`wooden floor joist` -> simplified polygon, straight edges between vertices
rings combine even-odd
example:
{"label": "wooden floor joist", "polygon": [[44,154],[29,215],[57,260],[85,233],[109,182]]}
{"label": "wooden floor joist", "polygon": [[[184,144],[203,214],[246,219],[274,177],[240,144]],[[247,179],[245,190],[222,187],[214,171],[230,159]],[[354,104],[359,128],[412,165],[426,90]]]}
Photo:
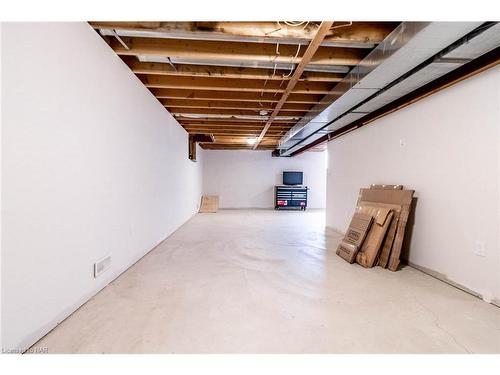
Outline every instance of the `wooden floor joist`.
{"label": "wooden floor joist", "polygon": [[[326,94],[333,95],[334,86],[400,23],[394,22],[286,22],[282,21],[254,22],[100,22],[89,22],[122,60],[159,101],[190,134],[213,134],[220,139],[205,148],[216,149],[274,149],[282,136],[299,121],[305,121]],[[255,138],[259,139],[254,148],[249,143]]]}
{"label": "wooden floor joist", "polygon": [[[177,120],[182,124],[180,125],[190,125],[212,127],[257,127],[260,129],[262,129],[266,122],[246,122],[238,120],[212,121],[208,120],[190,119],[184,119],[186,118]],[[273,124],[273,128],[281,129],[282,128],[289,128],[293,126],[295,122],[278,122]]]}
{"label": "wooden floor joist", "polygon": [[[277,47],[272,44],[216,41],[184,40],[133,37],[135,38],[122,38],[128,49],[123,46],[119,41],[111,39],[111,46],[118,55],[129,56],[150,56],[176,58],[183,58],[213,60],[240,61],[244,60],[249,61],[280,63],[290,63],[297,52],[297,46],[291,45],[280,45],[277,52]],[[332,65],[342,65],[353,66],[358,64],[367,54],[367,50],[356,48],[332,47],[318,47],[318,50],[314,57],[306,61],[311,64]],[[294,62],[300,63],[302,56],[300,52]]]}
{"label": "wooden floor joist", "polygon": [[[160,101],[165,107],[191,108],[234,109],[239,109],[257,110],[259,111],[264,110],[273,111],[275,104],[271,102],[264,102],[260,104],[253,102],[223,101],[200,100],[184,99],[160,99]],[[280,111],[307,111],[311,109],[311,104],[289,103],[285,103],[285,104]]]}
{"label": "wooden floor joist", "polygon": [[[142,76],[139,77],[147,88],[169,88],[184,89],[207,90],[239,91],[248,92],[269,93],[284,92],[288,81],[273,81],[257,80],[235,79],[228,78],[224,79],[216,79],[208,77],[192,77],[164,76],[152,75]],[[333,84],[328,82],[311,82],[303,81],[297,83],[294,87],[294,93],[328,94],[333,87]]]}
{"label": "wooden floor joist", "polygon": [[[151,91],[153,95],[160,99],[184,99],[213,100],[234,101],[259,102],[272,102],[277,103],[280,97],[279,94],[251,92],[236,92],[216,90],[212,90],[208,91],[202,90],[174,89],[153,89]],[[287,103],[312,104],[316,104],[325,96],[321,94],[311,94],[305,93],[303,94],[291,94],[288,99]]]}
{"label": "wooden floor joist", "polygon": [[[192,108],[187,108],[169,107],[169,112],[175,115],[190,114],[215,114],[237,116],[242,116],[246,115],[259,116],[259,110],[239,109],[214,109]],[[280,116],[289,116],[302,117],[308,111],[280,111]]]}
{"label": "wooden floor joist", "polygon": [[[270,80],[281,81],[283,77],[289,74],[289,70],[280,70],[236,67],[228,67],[201,65],[190,65],[178,64],[175,66],[163,63],[150,63],[146,62],[132,61],[128,65],[135,74],[152,75],[178,76],[199,77],[222,78],[248,79],[253,80]],[[344,74],[338,73],[314,72],[305,72],[301,78],[300,81],[325,82],[338,82],[343,78]]]}
{"label": "wooden floor joist", "polygon": [[[318,27],[319,22],[309,22],[304,26],[297,27],[289,26],[282,22],[275,21],[273,22],[90,22],[91,26],[97,29],[101,28],[134,31],[146,31],[162,33],[170,33],[171,38],[178,36],[202,39],[212,36],[220,39],[230,37],[247,38],[252,40],[269,41],[281,40],[285,43],[310,43]],[[338,21],[333,24],[337,27],[329,30],[322,43],[344,43],[350,45],[357,43],[359,47],[366,45],[370,48],[374,44],[380,43],[396,26],[398,22],[353,22],[350,26],[338,27],[344,25],[350,25],[349,21]]]}

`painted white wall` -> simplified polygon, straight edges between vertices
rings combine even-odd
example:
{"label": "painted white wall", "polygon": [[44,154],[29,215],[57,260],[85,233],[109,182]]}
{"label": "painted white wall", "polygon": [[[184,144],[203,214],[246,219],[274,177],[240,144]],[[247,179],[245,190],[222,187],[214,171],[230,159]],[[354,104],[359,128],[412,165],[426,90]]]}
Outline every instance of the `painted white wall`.
{"label": "painted white wall", "polygon": [[274,186],[282,184],[282,171],[287,170],[296,170],[304,172],[304,184],[310,188],[308,198],[308,208],[324,208],[326,199],[326,152],[308,152],[292,158],[272,157],[270,151],[222,150],[204,150],[204,173],[203,186],[204,194],[210,194],[219,195],[221,208],[274,208]]}
{"label": "painted white wall", "polygon": [[[2,244],[2,235],[1,214],[0,217],[0,348],[3,348],[2,340],[3,328],[3,323],[1,318],[2,312],[2,306],[1,287],[3,278],[2,275],[2,258],[1,254]],[[2,154],[1,150],[2,140],[2,132],[0,128],[0,181],[2,178]],[[2,61],[1,57],[2,43],[2,24],[0,21],[0,71],[2,71]],[[3,212],[2,199],[2,185],[0,182],[0,213]],[[2,99],[2,90],[0,89],[0,124],[1,126]],[[0,72],[0,87],[2,87],[2,74]]]}
{"label": "painted white wall", "polygon": [[[97,34],[85,23],[3,23],[2,42],[2,302],[3,349],[14,349],[29,346],[75,309],[179,227],[197,211],[202,185],[202,162],[194,163],[188,160],[187,134]],[[98,279],[93,279],[93,263],[107,254],[112,256],[112,267]]]}
{"label": "painted white wall", "polygon": [[[329,153],[327,187],[327,226],[344,232],[353,213],[359,190],[373,183],[400,184],[415,189],[418,200],[409,257],[410,262],[444,274],[448,278],[481,294],[486,299],[500,299],[499,213],[500,205],[499,186],[500,67],[489,70],[444,90],[329,143],[328,148]],[[474,252],[476,241],[484,242],[486,249],[486,257],[478,257]]]}

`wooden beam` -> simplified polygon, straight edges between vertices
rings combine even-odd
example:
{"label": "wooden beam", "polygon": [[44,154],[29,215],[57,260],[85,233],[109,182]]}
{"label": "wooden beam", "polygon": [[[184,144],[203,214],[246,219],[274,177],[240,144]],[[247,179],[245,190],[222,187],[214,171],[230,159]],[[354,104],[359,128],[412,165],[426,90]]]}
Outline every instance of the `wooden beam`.
{"label": "wooden beam", "polygon": [[[194,39],[199,39],[212,37],[221,39],[231,37],[252,39],[264,42],[274,42],[279,40],[290,43],[309,43],[313,38],[318,26],[318,22],[311,22],[304,27],[291,27],[282,22],[278,23],[274,22],[89,22],[91,26],[97,29],[102,28],[135,31],[152,31],[162,33],[168,33],[173,37],[190,37]],[[352,22],[351,26],[348,21],[337,21],[325,37],[322,44],[333,43],[350,43],[357,42],[360,47],[379,43],[397,26],[399,22]]]}
{"label": "wooden beam", "polygon": [[288,83],[285,91],[281,97],[269,119],[266,123],[253,148],[256,148],[265,136],[267,131],[275,119],[294,88],[308,63],[312,60],[315,54],[318,50],[320,44],[330,29],[334,22],[326,21],[327,22],[322,22],[316,34],[305,52],[301,61],[293,73],[292,77]]}
{"label": "wooden beam", "polygon": [[[249,137],[255,137],[259,134],[259,130],[253,131],[240,131],[228,130],[220,131],[208,130],[190,129],[186,128],[184,129],[190,133],[199,133],[203,132],[204,134],[221,135],[237,135]],[[281,133],[274,133],[276,134],[267,135],[265,136],[275,139],[279,139],[284,135]]]}
{"label": "wooden beam", "polygon": [[[263,127],[258,125],[244,126],[226,124],[222,126],[205,125],[189,124],[180,124],[185,128],[195,129],[216,130],[220,129],[239,130],[259,131],[259,134]],[[275,128],[273,126],[272,132],[286,132],[291,128],[288,126],[286,127]]]}
{"label": "wooden beam", "polygon": [[[249,131],[245,132],[241,131],[203,131],[207,134],[212,134],[215,138],[216,136],[223,137],[244,137],[246,138],[251,137],[255,137],[257,136],[259,132],[257,131]],[[274,140],[278,140],[283,136],[280,134],[275,134],[271,135],[266,135],[267,138],[270,139]],[[191,130],[185,129],[191,134],[198,134],[201,132],[198,130]]]}
{"label": "wooden beam", "polygon": [[[275,45],[271,44],[197,40],[184,40],[153,38],[137,38],[122,38],[129,48],[128,50],[116,40],[111,39],[111,46],[118,55],[131,56],[137,56],[141,55],[179,58],[242,61],[256,61],[278,63],[290,63],[297,52],[297,46],[291,45],[279,45],[279,54],[277,54]],[[332,65],[356,65],[367,55],[367,50],[355,48],[331,47],[319,47],[314,57],[307,61],[311,64]],[[299,54],[293,63],[299,63],[303,57]]]}
{"label": "wooden beam", "polygon": [[[237,92],[214,90],[213,91],[203,90],[173,89],[151,89],[151,91],[158,99],[189,99],[212,100],[237,101],[257,102],[270,102],[277,103],[280,97],[281,96],[270,93],[265,93],[261,94],[257,92]],[[287,103],[298,103],[317,104],[322,99],[324,95],[318,94],[309,94],[291,94],[288,99]]]}
{"label": "wooden beam", "polygon": [[[232,126],[228,125],[220,127],[208,126],[199,126],[191,124],[185,124],[181,125],[186,129],[192,129],[201,130],[204,132],[209,131],[215,131],[213,132],[222,131],[234,131],[251,132],[258,131],[258,135],[264,126],[243,127],[239,126]],[[273,129],[273,130],[265,134],[275,134],[282,133],[288,131],[288,128]]]}
{"label": "wooden beam", "polygon": [[[229,128],[231,129],[222,128],[216,129],[208,128],[184,127],[187,131],[193,133],[216,134],[221,134],[225,133],[234,134],[252,134],[256,136],[259,134],[261,129],[235,129]],[[286,130],[282,130],[277,132],[269,133],[265,136],[276,137],[276,136],[281,137]]]}
{"label": "wooden beam", "polygon": [[[168,111],[172,114],[176,115],[191,114],[198,114],[202,115],[206,114],[211,115],[221,115],[242,116],[246,115],[253,116],[259,116],[259,112],[255,110],[224,109],[207,109],[187,108],[167,107]],[[308,111],[290,111],[286,112],[282,112],[280,116],[287,116],[302,117]]]}
{"label": "wooden beam", "polygon": [[[184,124],[212,125],[218,125],[223,126],[228,125],[242,125],[255,126],[259,125],[261,128],[265,125],[265,121],[234,119],[220,118],[222,119],[201,119],[181,117],[177,117],[176,119],[179,123]],[[289,121],[281,120],[276,122],[276,126],[291,126],[295,125],[296,121]]]}
{"label": "wooden beam", "polygon": [[[246,141],[249,137],[250,136],[251,137],[253,135],[239,135],[241,136],[235,135],[217,135],[219,136],[214,136],[215,142],[222,143],[226,142],[229,143],[237,142],[246,143]],[[276,144],[277,140],[277,139],[270,138],[265,142],[262,144]]]}
{"label": "wooden beam", "polygon": [[[216,143],[204,144],[200,144],[200,145],[203,149],[210,150],[251,150],[252,148],[253,147],[245,143],[233,144],[222,144],[215,142]],[[276,146],[276,142],[275,144],[267,145],[263,145],[259,146],[258,150],[273,150]]]}
{"label": "wooden beam", "polygon": [[[264,102],[260,104],[253,102],[223,101],[180,99],[161,99],[160,102],[166,107],[189,108],[200,108],[223,109],[244,109],[260,111],[261,110],[265,110],[272,111],[274,108],[274,104],[269,102]],[[286,104],[282,107],[282,111],[307,111],[311,109],[311,104],[284,103]]]}
{"label": "wooden beam", "polygon": [[[258,123],[264,126],[266,122],[258,118],[240,118],[218,117],[195,117],[197,118],[186,116],[175,116],[176,120],[180,122],[195,121],[207,121],[225,123],[234,123],[235,121],[243,123],[243,122],[248,123]],[[297,122],[297,119],[284,118],[283,116],[274,118],[274,122],[283,123],[288,123]]]}
{"label": "wooden beam", "polygon": [[[238,79],[216,79],[204,77],[188,77],[168,76],[148,75],[139,77],[147,88],[173,88],[203,90],[211,90],[255,92],[259,93],[264,92],[273,93],[285,91],[287,81],[282,82],[276,81],[254,80]],[[294,87],[294,93],[328,94],[334,86],[326,82],[298,82]]]}
{"label": "wooden beam", "polygon": [[[283,75],[287,75],[289,71],[268,69],[254,68],[231,67],[200,65],[194,65],[176,64],[173,66],[166,63],[154,63],[134,61],[127,63],[132,71],[137,74],[198,77],[225,78],[268,80],[282,81]],[[313,72],[304,72],[301,81],[324,82],[340,82],[345,74],[337,73]]]}

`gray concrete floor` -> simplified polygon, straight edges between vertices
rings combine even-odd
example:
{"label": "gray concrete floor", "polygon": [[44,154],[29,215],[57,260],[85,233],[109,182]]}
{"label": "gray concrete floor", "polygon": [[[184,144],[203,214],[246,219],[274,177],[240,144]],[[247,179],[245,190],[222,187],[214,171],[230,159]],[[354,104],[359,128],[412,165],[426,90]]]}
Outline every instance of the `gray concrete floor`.
{"label": "gray concrete floor", "polygon": [[409,267],[394,273],[380,268],[367,269],[347,263],[334,254],[340,235],[324,230],[324,211],[291,212],[264,210],[226,210],[213,214],[198,214],[159,246],[83,306],[35,345],[47,348],[52,353],[500,353],[500,309]]}

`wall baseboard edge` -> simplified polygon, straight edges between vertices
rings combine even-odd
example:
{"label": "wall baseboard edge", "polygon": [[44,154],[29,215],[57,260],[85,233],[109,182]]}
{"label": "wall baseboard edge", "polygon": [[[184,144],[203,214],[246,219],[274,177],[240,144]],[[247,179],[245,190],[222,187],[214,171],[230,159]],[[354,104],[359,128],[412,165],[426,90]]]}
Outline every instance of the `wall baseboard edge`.
{"label": "wall baseboard edge", "polygon": [[18,347],[23,354],[33,347],[47,335],[55,329],[68,318],[109,285],[129,269],[150,253],[157,248],[171,236],[194,217],[198,212],[196,211],[185,221],[149,250],[145,253],[137,257],[127,265],[115,271],[105,284],[99,286],[90,292],[81,297],[78,301],[62,311],[52,320],[43,327],[27,336],[27,337],[18,344]]}

